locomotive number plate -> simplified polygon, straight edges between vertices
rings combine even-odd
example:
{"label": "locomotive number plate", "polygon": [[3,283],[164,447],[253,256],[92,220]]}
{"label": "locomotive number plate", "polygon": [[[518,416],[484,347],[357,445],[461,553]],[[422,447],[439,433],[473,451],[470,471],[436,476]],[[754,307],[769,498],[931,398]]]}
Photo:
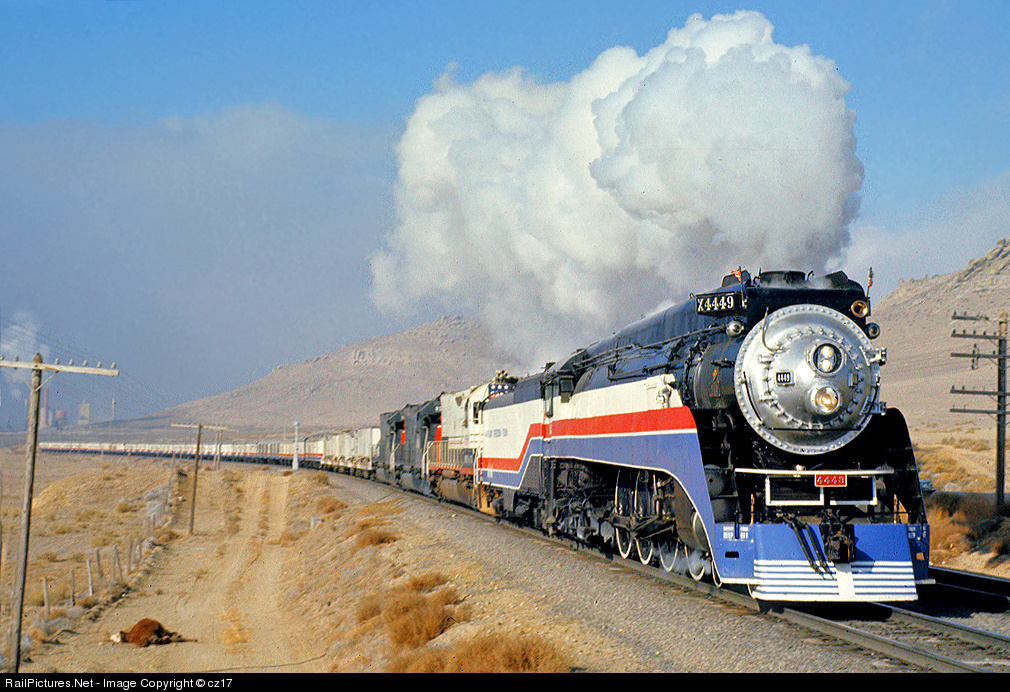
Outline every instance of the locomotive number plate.
{"label": "locomotive number plate", "polygon": [[723,293],[702,294],[696,295],[696,310],[698,314],[713,315],[718,315],[739,312],[743,309],[741,298],[741,294],[737,292],[721,292]]}
{"label": "locomotive number plate", "polygon": [[814,479],[814,483],[815,487],[847,487],[847,475],[843,474],[815,474]]}

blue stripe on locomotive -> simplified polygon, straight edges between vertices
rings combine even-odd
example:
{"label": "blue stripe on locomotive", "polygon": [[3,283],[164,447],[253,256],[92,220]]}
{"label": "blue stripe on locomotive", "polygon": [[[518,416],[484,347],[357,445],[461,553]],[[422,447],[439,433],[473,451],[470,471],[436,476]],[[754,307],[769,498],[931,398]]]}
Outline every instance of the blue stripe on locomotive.
{"label": "blue stripe on locomotive", "polygon": [[[820,573],[813,569],[792,527],[785,524],[715,524],[696,430],[640,434],[556,437],[545,441],[538,437],[531,438],[518,471],[481,469],[481,481],[499,487],[518,489],[534,461],[546,452],[554,458],[569,458],[669,474],[679,481],[690,497],[702,520],[709,538],[716,570],[723,582],[760,583],[763,594],[796,600],[837,597],[840,589],[849,588],[852,594],[882,598],[915,597],[914,582],[928,579],[928,562],[917,557],[928,555],[928,526],[897,524],[854,524],[856,560],[850,565],[833,566]],[[820,554],[826,552],[819,531],[803,534],[804,541],[817,540]],[[807,583],[801,586],[791,586],[796,581]],[[807,543],[814,556],[818,552]]]}
{"label": "blue stripe on locomotive", "polygon": [[[555,458],[571,458],[636,469],[667,473],[678,480],[689,496],[702,519],[710,540],[714,537],[715,525],[696,429],[680,431],[618,435],[555,437],[543,441],[539,438],[532,438],[517,472],[481,469],[480,481],[494,486],[519,489],[534,457],[545,454]],[[534,439],[541,443],[534,445]]]}

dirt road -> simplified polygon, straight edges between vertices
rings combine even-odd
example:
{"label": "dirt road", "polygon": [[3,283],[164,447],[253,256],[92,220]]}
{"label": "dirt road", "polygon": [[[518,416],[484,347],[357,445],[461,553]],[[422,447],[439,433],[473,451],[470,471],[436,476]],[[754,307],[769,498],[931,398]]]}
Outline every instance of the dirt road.
{"label": "dirt road", "polygon": [[[194,532],[189,535],[191,464],[174,465],[166,460],[49,457],[40,465],[33,523],[29,585],[47,578],[53,602],[48,618],[40,596],[31,596],[25,620],[26,642],[22,672],[114,673],[273,672],[381,672],[390,670],[459,668],[462,654],[453,654],[453,644],[481,647],[481,665],[493,670],[570,670],[569,658],[530,634],[542,629],[543,619],[528,598],[517,604],[514,593],[484,586],[490,581],[474,557],[459,555],[458,543],[444,544],[436,529],[455,514],[451,509],[432,514],[426,504],[374,483],[312,471],[235,465],[199,470]],[[158,543],[132,572],[124,566],[126,589],[119,584],[110,554],[128,565],[129,546],[151,532],[145,516],[163,498],[170,497],[172,524],[154,531]],[[154,618],[189,641],[142,648],[110,642],[111,634],[130,628],[143,618]],[[92,599],[84,594],[82,574],[101,561],[105,565]],[[16,475],[20,458],[9,450],[0,450],[5,479]],[[4,516],[16,515],[17,490],[8,481],[4,496]],[[10,545],[13,521],[5,521],[5,542]],[[9,585],[12,569],[8,559],[2,578]],[[424,646],[437,637],[439,646]]]}
{"label": "dirt road", "polygon": [[[65,632],[57,638],[61,644],[44,646],[32,654],[33,661],[22,668],[27,671],[122,672],[156,672],[285,670],[314,671],[326,670],[319,648],[298,634],[279,601],[283,548],[280,541],[286,525],[286,509],[291,476],[266,471],[250,473],[202,473],[198,485],[198,505],[194,535],[175,538],[155,558],[154,568],[139,587],[100,613],[95,620],[82,619],[73,632]],[[154,618],[192,642],[144,648],[109,642],[110,633],[129,628],[142,618]],[[185,532],[188,523],[188,506],[180,504],[176,511],[182,520],[175,530]],[[179,495],[188,496],[187,486]]]}

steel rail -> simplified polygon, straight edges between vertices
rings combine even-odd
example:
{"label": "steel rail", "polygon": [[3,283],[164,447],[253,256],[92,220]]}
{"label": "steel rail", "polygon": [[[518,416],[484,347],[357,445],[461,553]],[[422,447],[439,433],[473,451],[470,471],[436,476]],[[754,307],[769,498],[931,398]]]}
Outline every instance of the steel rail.
{"label": "steel rail", "polygon": [[873,651],[904,662],[938,672],[988,672],[983,668],[895,640],[870,633],[851,626],[836,622],[802,611],[786,608],[778,615],[789,621],[868,650]]}
{"label": "steel rail", "polygon": [[992,596],[1002,597],[1010,599],[1010,580],[998,577],[952,569],[931,566],[929,572],[931,577],[935,580],[936,584],[941,586],[968,590]]}
{"label": "steel rail", "polygon": [[939,618],[919,613],[894,606],[881,605],[890,611],[892,617],[895,621],[918,625],[923,627],[977,646],[985,648],[997,647],[1010,652],[1010,637],[963,625]]}

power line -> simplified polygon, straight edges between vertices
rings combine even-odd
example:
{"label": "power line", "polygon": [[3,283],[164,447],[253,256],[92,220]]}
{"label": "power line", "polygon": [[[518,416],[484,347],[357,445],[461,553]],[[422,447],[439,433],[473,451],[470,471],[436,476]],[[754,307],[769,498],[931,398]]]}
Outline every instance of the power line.
{"label": "power line", "polygon": [[[972,353],[950,353],[951,357],[971,358],[971,369],[977,369],[979,360],[994,360],[997,368],[997,385],[995,391],[968,389],[963,386],[959,389],[951,386],[951,394],[959,394],[973,396],[988,396],[996,398],[996,409],[974,409],[953,407],[949,410],[954,413],[983,414],[996,416],[996,493],[995,500],[997,508],[1004,503],[1004,487],[1007,409],[1008,396],[1006,371],[1007,367],[1007,332],[1008,320],[1007,313],[1000,313],[997,333],[973,331],[970,335],[966,330],[959,332],[953,330],[951,336],[970,340],[996,342],[996,351],[992,353],[981,353],[978,349],[978,344],[973,344]],[[980,322],[990,320],[989,316],[961,314],[955,312],[952,316],[953,320]]]}
{"label": "power line", "polygon": [[42,355],[37,353],[31,362],[9,361],[0,358],[0,367],[31,370],[30,399],[26,454],[25,487],[22,512],[22,529],[20,557],[17,567],[18,572],[15,584],[16,591],[13,603],[13,642],[11,642],[12,660],[11,666],[14,673],[19,671],[21,647],[21,631],[24,601],[24,592],[27,570],[34,475],[38,437],[40,400],[43,384],[43,373],[51,371],[50,380],[59,372],[113,376],[119,375],[114,363],[111,368],[78,366],[72,364],[62,365],[58,363],[44,364]]}
{"label": "power line", "polygon": [[[15,319],[20,313],[15,313],[15,318],[8,315],[0,316],[0,343],[3,347],[0,353],[9,360],[16,356],[27,361],[35,351],[40,351],[47,360],[55,356],[65,361],[96,362],[103,359],[92,348],[41,327],[31,318]],[[59,398],[66,403],[90,400],[93,408],[96,402],[110,402],[114,397],[120,409],[138,411],[141,415],[165,408],[165,397],[161,390],[133,376],[127,375],[117,379],[111,388],[103,383],[84,385],[72,381],[60,383]],[[17,408],[22,410],[25,399],[17,396]],[[12,392],[13,382],[0,383],[0,390],[5,386]],[[11,404],[4,396],[0,401],[0,407]],[[22,352],[15,352],[14,347]]]}

